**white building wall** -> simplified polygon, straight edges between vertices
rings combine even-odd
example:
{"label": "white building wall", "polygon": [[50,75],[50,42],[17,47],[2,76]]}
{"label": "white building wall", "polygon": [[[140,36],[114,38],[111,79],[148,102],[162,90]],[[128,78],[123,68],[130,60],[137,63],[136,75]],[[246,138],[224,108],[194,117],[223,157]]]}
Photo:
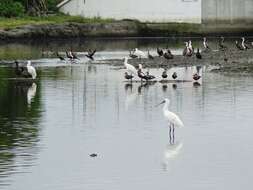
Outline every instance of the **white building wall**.
{"label": "white building wall", "polygon": [[201,23],[201,0],[155,0],[151,1],[145,0],[73,0],[60,8],[60,11],[72,15],[78,15],[86,17],[94,17],[98,16],[102,18],[127,19],[137,19],[141,21],[148,22],[180,22],[197,23]]}

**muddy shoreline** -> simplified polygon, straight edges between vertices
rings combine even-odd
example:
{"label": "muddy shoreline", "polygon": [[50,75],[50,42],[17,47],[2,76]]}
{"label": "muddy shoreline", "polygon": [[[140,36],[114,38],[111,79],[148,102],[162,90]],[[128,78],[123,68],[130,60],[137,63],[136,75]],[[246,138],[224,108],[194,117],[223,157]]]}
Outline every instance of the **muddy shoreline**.
{"label": "muddy shoreline", "polygon": [[241,35],[248,36],[253,34],[253,27],[250,25],[235,25],[237,26],[225,25],[220,24],[218,25],[190,24],[184,23],[142,23],[138,21],[132,20],[124,20],[120,21],[114,21],[106,23],[73,23],[51,24],[26,25],[18,27],[11,29],[0,29],[0,41],[4,42],[10,40],[19,40],[30,39],[36,40],[48,38],[56,39],[77,38],[86,38],[109,37],[159,37],[194,36],[199,37],[205,35],[211,36],[228,35],[240,36]]}
{"label": "muddy shoreline", "polygon": [[[139,58],[133,59],[129,58],[127,62],[137,67],[140,63],[146,68],[169,68],[174,67],[197,66],[215,66],[212,72],[233,73],[238,73],[242,74],[247,73],[253,73],[253,49],[245,51],[240,51],[235,49],[231,49],[226,51],[222,51],[202,52],[202,59],[197,59],[195,55],[191,57],[185,57],[181,55],[174,55],[174,59],[168,60],[163,57],[159,57],[154,54],[154,59],[146,59],[148,58],[138,59]],[[122,59],[112,59],[98,60],[86,62],[81,61],[76,64],[94,64],[99,65],[104,64],[112,66],[116,66],[123,67],[123,56]],[[0,60],[0,65],[14,67],[14,60]],[[19,60],[21,65],[25,65],[27,61]],[[228,60],[224,60],[225,57]],[[36,66],[36,60],[35,63]]]}

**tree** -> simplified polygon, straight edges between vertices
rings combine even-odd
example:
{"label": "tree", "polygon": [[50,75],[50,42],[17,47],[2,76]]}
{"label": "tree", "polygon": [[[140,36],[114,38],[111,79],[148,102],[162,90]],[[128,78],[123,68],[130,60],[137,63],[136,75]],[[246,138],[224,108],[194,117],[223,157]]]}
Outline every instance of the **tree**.
{"label": "tree", "polygon": [[40,16],[46,13],[47,11],[47,4],[46,0],[27,0],[27,11],[29,15],[36,16]]}

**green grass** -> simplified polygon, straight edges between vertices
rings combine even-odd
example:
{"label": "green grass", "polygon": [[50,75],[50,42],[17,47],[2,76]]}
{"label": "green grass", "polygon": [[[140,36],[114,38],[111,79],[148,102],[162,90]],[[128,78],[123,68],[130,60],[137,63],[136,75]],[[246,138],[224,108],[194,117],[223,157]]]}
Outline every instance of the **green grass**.
{"label": "green grass", "polygon": [[78,23],[108,23],[113,21],[113,19],[101,19],[100,17],[88,18],[84,18],[80,16],[76,16],[60,15],[53,15],[55,16],[36,17],[29,17],[27,16],[19,18],[6,18],[0,17],[0,29],[11,29],[25,25],[34,24],[34,25],[49,24],[58,24],[67,22]]}

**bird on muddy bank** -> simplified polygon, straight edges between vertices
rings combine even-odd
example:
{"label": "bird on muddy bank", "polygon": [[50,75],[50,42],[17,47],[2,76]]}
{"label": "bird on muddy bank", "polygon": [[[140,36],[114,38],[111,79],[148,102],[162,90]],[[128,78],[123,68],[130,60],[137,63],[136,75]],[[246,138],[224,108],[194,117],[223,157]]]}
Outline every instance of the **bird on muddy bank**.
{"label": "bird on muddy bank", "polygon": [[73,59],[77,59],[80,60],[77,56],[77,54],[71,50],[69,53],[71,54],[69,55],[73,57]]}
{"label": "bird on muddy bank", "polygon": [[141,80],[141,83],[143,79],[144,80],[147,82],[150,80],[154,79],[156,77],[154,76],[149,74],[148,70],[145,75],[145,72],[144,74],[141,68],[139,68],[137,72],[138,76]]}
{"label": "bird on muddy bank", "polygon": [[129,57],[133,59],[138,58],[138,56],[134,54],[133,53],[130,49],[129,51]]}
{"label": "bird on muddy bank", "polygon": [[161,48],[157,48],[157,53],[159,57],[163,56],[164,53],[162,49]]}
{"label": "bird on muddy bank", "polygon": [[236,47],[237,49],[242,51],[243,50],[245,49],[239,44],[237,40],[235,41]]}
{"label": "bird on muddy bank", "polygon": [[193,41],[189,40],[188,45],[189,50],[193,53],[191,54],[194,54],[194,47],[192,46],[192,42]]}
{"label": "bird on muddy bank", "polygon": [[219,46],[219,50],[223,51],[227,50],[227,47],[224,42],[225,40],[223,36],[219,38],[221,39],[220,40],[218,46]]}
{"label": "bird on muddy bank", "polygon": [[194,73],[196,74],[193,74],[193,79],[196,81],[198,81],[201,77],[198,73]]}
{"label": "bird on muddy bank", "polygon": [[148,59],[149,59],[153,60],[154,58],[154,56],[150,54],[149,49],[148,51]]}
{"label": "bird on muddy bank", "polygon": [[56,52],[56,56],[61,60],[59,61],[64,61],[65,59],[63,56],[59,55],[59,52]]}
{"label": "bird on muddy bank", "polygon": [[130,80],[132,83],[132,79],[135,77],[131,74],[127,74],[129,73],[125,72],[125,79]]}
{"label": "bird on muddy bank", "polygon": [[172,75],[172,78],[175,80],[177,77],[177,73],[175,71]]}
{"label": "bird on muddy bank", "polygon": [[244,37],[240,38],[242,39],[241,45],[244,50],[250,49],[248,44],[245,42],[245,38]]}
{"label": "bird on muddy bank", "polygon": [[67,57],[68,58],[71,60],[74,60],[73,56],[70,52],[67,51],[65,52]]}
{"label": "bird on muddy bank", "polygon": [[204,37],[203,40],[204,51],[210,51],[211,49],[208,44],[206,37]]}
{"label": "bird on muddy bank", "polygon": [[164,56],[165,59],[173,59],[174,57],[170,50],[168,49],[167,48],[167,52],[165,52],[163,56]]}
{"label": "bird on muddy bank", "polygon": [[20,66],[18,61],[17,60],[13,63],[15,63],[15,73],[17,77],[19,77],[30,78],[31,76],[28,72],[28,71],[27,67]]}
{"label": "bird on muddy bank", "polygon": [[95,48],[93,51],[89,49],[86,55],[85,56],[91,60],[93,61],[94,60],[94,56],[93,58],[94,54],[95,56],[96,50]]}
{"label": "bird on muddy bank", "polygon": [[162,78],[165,79],[168,77],[167,70],[168,69],[164,69],[164,71],[162,73]]}

